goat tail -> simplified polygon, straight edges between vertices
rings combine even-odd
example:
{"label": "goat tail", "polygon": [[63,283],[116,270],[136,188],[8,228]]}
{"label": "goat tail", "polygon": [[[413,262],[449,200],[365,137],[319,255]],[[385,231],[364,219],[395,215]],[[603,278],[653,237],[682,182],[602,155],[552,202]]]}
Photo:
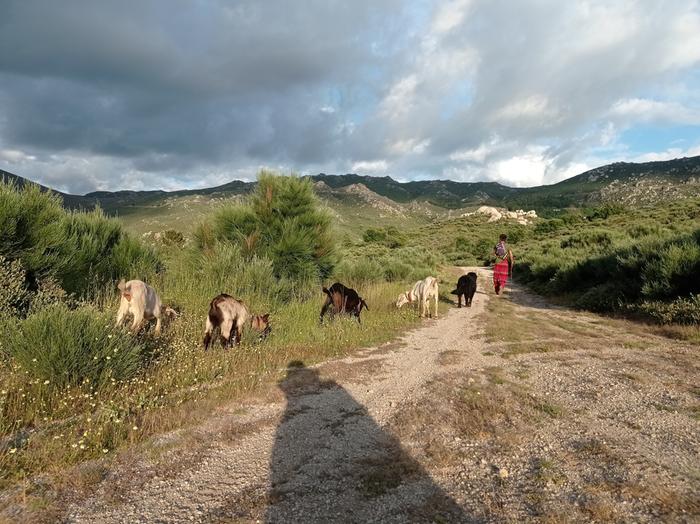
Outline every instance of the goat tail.
{"label": "goat tail", "polygon": [[454,289],[454,290],[449,293],[453,295],[458,295],[459,293],[458,294],[458,289]]}
{"label": "goat tail", "polygon": [[367,304],[364,299],[360,299],[361,303],[361,307],[364,307],[368,312],[369,310],[369,308]]}

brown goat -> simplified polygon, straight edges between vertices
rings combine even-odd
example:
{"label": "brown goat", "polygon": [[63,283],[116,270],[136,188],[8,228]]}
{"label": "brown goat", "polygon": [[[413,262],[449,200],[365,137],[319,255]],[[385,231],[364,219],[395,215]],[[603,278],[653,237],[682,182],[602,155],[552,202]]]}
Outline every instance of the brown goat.
{"label": "brown goat", "polygon": [[205,351],[210,346],[213,331],[218,328],[220,332],[220,341],[225,349],[232,343],[236,344],[240,343],[243,327],[247,324],[260,333],[261,338],[265,338],[271,331],[269,319],[269,314],[261,315],[251,315],[247,307],[242,301],[238,300],[227,294],[220,294],[211,301],[207,317],[203,343]]}
{"label": "brown goat", "polygon": [[320,322],[322,322],[325,315],[330,308],[332,315],[346,313],[356,317],[360,324],[360,314],[363,307],[368,310],[369,309],[366,303],[358,294],[355,290],[337,282],[328,288],[323,287],[322,290],[327,296],[320,313]]}

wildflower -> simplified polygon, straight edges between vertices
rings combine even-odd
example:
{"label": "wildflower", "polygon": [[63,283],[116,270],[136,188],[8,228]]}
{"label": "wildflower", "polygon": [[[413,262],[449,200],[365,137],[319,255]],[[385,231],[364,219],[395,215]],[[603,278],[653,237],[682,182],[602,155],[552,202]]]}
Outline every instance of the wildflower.
{"label": "wildflower", "polygon": [[10,448],[9,451],[10,454],[12,454],[16,453],[17,449],[18,448]]}
{"label": "wildflower", "polygon": [[80,444],[80,446],[79,446],[81,450],[84,450],[85,449],[85,445],[84,444]]}
{"label": "wildflower", "polygon": [[104,454],[108,453],[109,450],[107,448],[103,448],[102,451]]}
{"label": "wildflower", "polygon": [[135,431],[139,429],[138,428],[137,426],[133,426],[133,428],[131,428]]}
{"label": "wildflower", "polygon": [[72,448],[77,448],[78,445],[74,443],[74,444],[71,445]]}
{"label": "wildflower", "polygon": [[37,362],[37,360],[38,359],[34,358],[33,357],[32,362]]}
{"label": "wildflower", "polygon": [[50,380],[45,380],[44,383],[44,385],[46,385],[50,384]]}

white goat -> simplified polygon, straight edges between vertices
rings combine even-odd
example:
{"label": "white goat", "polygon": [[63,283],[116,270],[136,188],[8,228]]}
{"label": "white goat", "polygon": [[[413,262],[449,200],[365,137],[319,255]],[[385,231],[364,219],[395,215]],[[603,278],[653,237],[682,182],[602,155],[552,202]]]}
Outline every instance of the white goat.
{"label": "white goat", "polygon": [[125,283],[123,279],[117,284],[121,294],[121,300],[119,309],[117,314],[116,325],[119,326],[127,314],[133,315],[132,331],[137,331],[144,320],[149,320],[156,319],[156,326],[155,331],[158,335],[161,330],[161,319],[163,311],[168,316],[174,317],[178,315],[173,309],[166,307],[162,312],[162,305],[159,296],[153,288],[139,280],[131,280]]}
{"label": "white goat", "polygon": [[434,307],[435,311],[434,318],[438,318],[438,282],[436,278],[430,276],[422,280],[415,283],[412,290],[403,293],[397,298],[396,307],[400,308],[407,303],[412,304],[418,301],[420,315],[422,318],[427,312],[430,317],[430,306],[429,302],[431,298],[434,299]]}

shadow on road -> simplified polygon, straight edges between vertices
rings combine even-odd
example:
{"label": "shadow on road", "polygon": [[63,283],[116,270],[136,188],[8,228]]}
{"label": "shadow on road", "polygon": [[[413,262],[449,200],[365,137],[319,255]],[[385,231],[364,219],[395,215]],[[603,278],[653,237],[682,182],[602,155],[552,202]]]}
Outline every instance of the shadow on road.
{"label": "shadow on road", "polygon": [[402,449],[399,441],[375,422],[364,407],[336,382],[321,379],[317,370],[304,367],[303,362],[291,362],[286,376],[279,384],[287,399],[286,410],[276,433],[270,468],[270,486],[266,519],[268,523],[316,522],[474,522],[435,482],[424,469]]}

